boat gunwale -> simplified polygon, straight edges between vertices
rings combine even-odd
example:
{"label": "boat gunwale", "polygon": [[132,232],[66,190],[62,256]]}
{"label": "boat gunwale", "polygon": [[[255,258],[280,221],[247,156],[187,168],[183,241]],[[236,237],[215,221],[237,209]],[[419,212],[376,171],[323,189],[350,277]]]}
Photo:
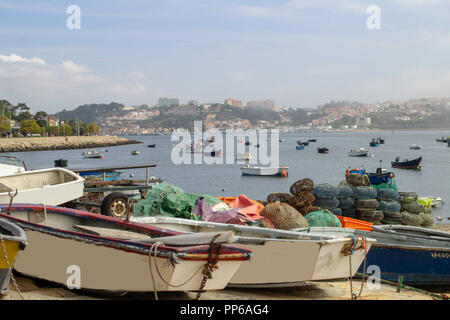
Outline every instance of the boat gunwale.
{"label": "boat gunwale", "polygon": [[[4,212],[9,206],[5,204],[0,204],[0,218],[4,218],[8,220],[13,220],[17,224],[23,228],[50,234],[54,236],[85,242],[87,241],[100,242],[104,246],[135,253],[147,255],[153,243],[148,243],[130,240],[126,240],[104,236],[100,236],[52,227],[41,224],[28,221],[8,215]],[[171,236],[184,234],[171,230],[144,225],[133,222],[127,222],[112,217],[102,216],[79,210],[52,206],[46,206],[46,211],[58,214],[65,214],[90,220],[98,220],[116,225],[121,225],[135,230],[159,233],[160,235]],[[195,245],[179,247],[164,245],[158,246],[157,255],[163,256],[169,255],[173,252],[183,260],[208,260],[207,255],[210,245]],[[233,245],[223,244],[219,256],[219,260],[223,261],[234,260],[248,260],[252,251]],[[42,211],[44,206],[31,204],[15,204],[11,206],[11,212],[18,211]],[[206,253],[206,257],[202,256]]]}

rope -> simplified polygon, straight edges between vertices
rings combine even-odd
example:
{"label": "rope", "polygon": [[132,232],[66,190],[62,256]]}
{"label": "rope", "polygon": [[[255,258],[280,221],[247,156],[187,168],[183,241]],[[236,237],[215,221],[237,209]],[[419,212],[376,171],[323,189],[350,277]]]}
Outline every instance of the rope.
{"label": "rope", "polygon": [[45,224],[48,225],[47,220],[47,213],[46,206],[44,203],[42,204],[44,212]]}
{"label": "rope", "polygon": [[[349,276],[350,286],[351,300],[357,300],[361,295],[363,290],[364,282],[364,276],[361,285],[360,290],[358,294],[359,295],[357,295],[353,293],[352,273],[352,259],[351,259],[354,252],[362,249],[365,251],[364,258],[364,273],[366,269],[367,247],[367,241],[365,237],[359,236],[350,235],[351,238],[353,243],[352,244],[350,248],[347,247],[342,249],[341,253],[347,256],[349,256]],[[361,245],[357,246],[358,242],[358,239],[360,239],[360,244]]]}
{"label": "rope", "polygon": [[157,288],[155,279],[152,267],[152,262],[151,264],[152,258],[152,252],[154,251],[153,259],[154,261],[155,268],[159,277],[165,284],[171,287],[180,287],[184,285],[188,282],[201,270],[203,266],[200,266],[187,280],[182,283],[176,285],[172,284],[163,277],[160,271],[156,260],[157,258],[157,249],[160,245],[164,246],[166,245],[162,242],[155,242],[151,247],[149,251],[149,266],[152,279],[154,292],[155,300],[158,300]]}
{"label": "rope", "polygon": [[9,262],[6,249],[4,242],[3,235],[0,234],[1,245],[3,250],[3,254],[7,265],[8,266],[8,270],[10,270],[10,276],[13,282],[13,284],[21,299],[24,300],[25,300],[22,294],[16,281],[12,271],[12,267]]}

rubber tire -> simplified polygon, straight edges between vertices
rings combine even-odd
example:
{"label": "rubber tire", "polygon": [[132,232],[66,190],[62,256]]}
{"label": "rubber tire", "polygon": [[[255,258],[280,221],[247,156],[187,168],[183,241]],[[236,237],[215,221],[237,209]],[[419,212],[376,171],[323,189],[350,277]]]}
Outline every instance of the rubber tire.
{"label": "rubber tire", "polygon": [[[130,211],[129,197],[125,194],[118,192],[113,192],[109,194],[103,199],[101,206],[101,214],[104,215],[113,217],[121,219],[125,219]],[[116,215],[111,212],[111,208],[117,203],[120,203],[121,205],[125,205],[125,212],[121,215]]]}

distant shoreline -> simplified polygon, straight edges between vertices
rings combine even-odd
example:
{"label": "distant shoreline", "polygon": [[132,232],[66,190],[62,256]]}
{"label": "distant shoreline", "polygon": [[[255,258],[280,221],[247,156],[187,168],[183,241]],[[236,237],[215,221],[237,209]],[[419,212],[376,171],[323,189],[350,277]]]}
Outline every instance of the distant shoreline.
{"label": "distant shoreline", "polygon": [[80,149],[91,148],[105,147],[143,143],[140,141],[132,140],[115,136],[69,136],[65,137],[36,137],[14,138],[0,138],[0,152],[18,152],[35,151],[58,150]]}

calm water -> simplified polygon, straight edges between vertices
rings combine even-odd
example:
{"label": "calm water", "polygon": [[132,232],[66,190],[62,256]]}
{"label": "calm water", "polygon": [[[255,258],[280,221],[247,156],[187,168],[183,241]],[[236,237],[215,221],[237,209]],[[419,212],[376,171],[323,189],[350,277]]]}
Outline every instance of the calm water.
{"label": "calm water", "polygon": [[[388,131],[374,133],[346,132],[339,133],[293,134],[279,135],[287,141],[280,143],[280,165],[289,166],[289,176],[285,178],[241,176],[240,168],[243,164],[221,165],[174,165],[171,161],[171,150],[174,143],[170,141],[170,136],[134,136],[130,138],[145,142],[142,144],[103,148],[105,152],[105,159],[82,159],[81,154],[82,150],[71,150],[10,153],[25,161],[29,169],[52,167],[55,159],[67,159],[71,168],[79,168],[154,163],[157,167],[151,169],[151,175],[162,178],[166,182],[177,186],[188,192],[205,193],[217,196],[232,196],[244,194],[254,199],[265,199],[270,192],[289,192],[290,185],[298,179],[306,177],[312,178],[317,183],[326,183],[337,184],[344,179],[346,168],[364,166],[369,172],[374,172],[382,160],[382,166],[394,172],[400,191],[415,191],[421,196],[439,196],[447,203],[444,207],[433,210],[434,216],[450,217],[449,207],[450,203],[450,149],[447,144],[435,142],[438,137],[450,135],[450,131]],[[370,148],[375,157],[362,158],[348,157],[347,150],[363,147],[369,148],[369,140],[379,136],[385,138],[385,144],[375,148]],[[422,171],[395,169],[391,169],[390,162],[397,157],[412,159],[422,155]],[[316,143],[312,143],[303,150],[295,150],[296,140],[301,137],[318,139]],[[145,178],[145,169],[124,172],[124,177],[133,174],[137,178]],[[329,148],[329,154],[318,154],[317,147],[325,146]],[[408,146],[415,143],[423,145],[423,150],[410,150]],[[129,154],[133,150],[139,150],[140,154],[136,156]],[[156,143],[156,148],[148,148],[146,145]]]}

